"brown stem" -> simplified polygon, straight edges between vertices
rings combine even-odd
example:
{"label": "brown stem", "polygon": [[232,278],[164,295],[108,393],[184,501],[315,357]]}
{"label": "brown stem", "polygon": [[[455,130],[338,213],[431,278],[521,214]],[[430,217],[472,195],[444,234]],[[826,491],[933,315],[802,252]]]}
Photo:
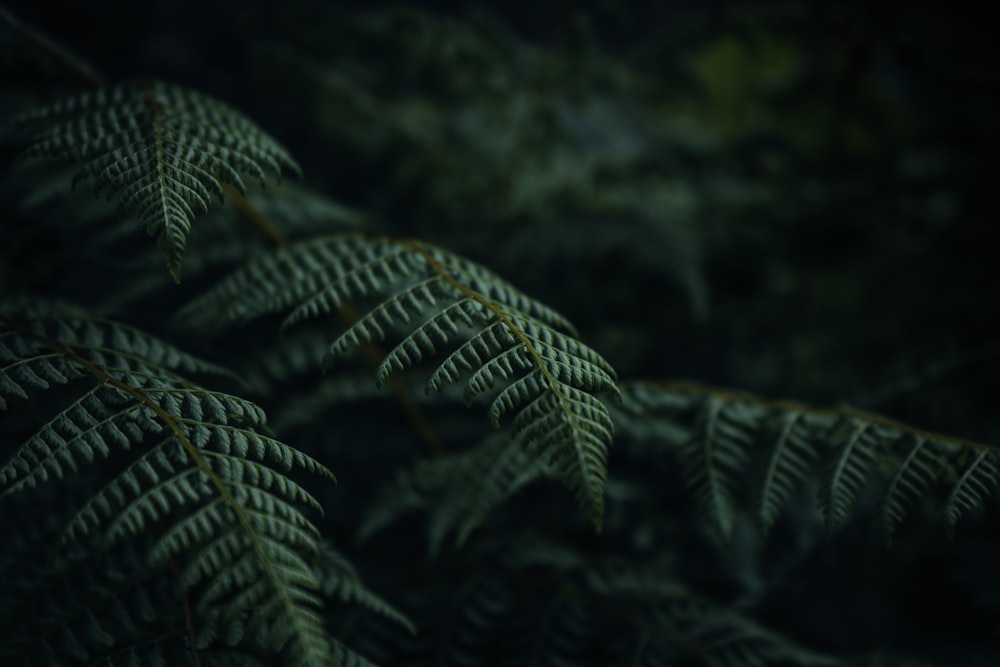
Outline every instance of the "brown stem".
{"label": "brown stem", "polygon": [[[418,404],[401,378],[391,373],[386,383],[393,395],[397,399],[419,438],[423,441],[433,458],[441,458],[446,454],[442,443],[421,411]],[[375,343],[369,342],[361,346],[362,352],[366,358],[374,367],[378,366],[386,355]],[[344,327],[349,328],[359,321],[358,315],[350,305],[345,303],[339,308],[339,315]]]}
{"label": "brown stem", "polygon": [[[196,639],[190,602],[188,598],[187,592],[180,592],[183,609],[185,628],[185,633],[187,637],[189,645],[193,667],[202,667]],[[176,561],[173,557],[170,562],[169,568],[171,575],[175,580],[179,580],[180,575]]]}
{"label": "brown stem", "polygon": [[785,412],[798,412],[823,415],[829,415],[851,419],[855,419],[905,432],[924,439],[940,441],[988,452],[1000,452],[1000,446],[925,430],[878,414],[847,407],[816,407],[794,401],[768,399],[731,389],[684,381],[637,381],[631,383],[636,386],[646,386],[668,392],[708,396],[716,396],[725,401],[747,403]]}

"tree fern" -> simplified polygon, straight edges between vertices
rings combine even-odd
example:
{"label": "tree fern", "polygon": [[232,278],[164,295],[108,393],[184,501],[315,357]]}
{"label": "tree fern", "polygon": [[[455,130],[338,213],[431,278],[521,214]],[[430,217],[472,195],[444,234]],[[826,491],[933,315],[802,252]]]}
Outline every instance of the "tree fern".
{"label": "tree fern", "polygon": [[286,150],[243,115],[208,95],[156,80],[140,80],[86,93],[23,114],[15,120],[27,143],[22,155],[80,165],[75,180],[92,181],[96,192],[113,198],[134,215],[150,235],[155,236],[175,280],[179,280],[181,262],[189,232],[197,210],[207,210],[213,196],[221,200],[227,183],[244,193],[246,188],[241,174],[249,174],[264,184],[269,174],[279,176],[283,168],[300,171]]}
{"label": "tree fern", "polygon": [[[30,304],[4,307],[0,337],[0,393],[8,399],[24,399],[31,392],[73,382],[82,386],[78,397],[29,436],[0,471],[0,496],[5,504],[70,480],[85,480],[84,470],[106,459],[117,463],[113,476],[87,491],[89,498],[56,528],[50,542],[93,557],[143,543],[140,574],[172,570],[178,605],[192,604],[190,615],[199,620],[216,619],[245,626],[240,633],[255,648],[272,651],[285,650],[289,665],[361,664],[358,656],[328,638],[320,612],[320,583],[310,564],[320,553],[319,533],[299,507],[321,510],[315,498],[288,474],[299,469],[331,479],[334,475],[315,459],[265,434],[263,410],[243,398],[198,387],[181,374],[218,370],[163,342],[123,325],[71,315],[58,315],[58,308]],[[58,566],[52,575],[60,585],[75,586],[65,566]],[[200,649],[194,637],[187,637],[190,652]],[[51,646],[43,636],[34,641]]]}
{"label": "tree fern", "polygon": [[330,344],[325,365],[351,348],[384,340],[395,333],[400,339],[377,365],[376,382],[380,387],[393,371],[405,370],[458,339],[462,342],[436,367],[425,386],[431,393],[463,380],[466,403],[499,387],[488,406],[488,416],[496,428],[504,416],[512,414],[512,435],[521,448],[549,462],[570,488],[595,525],[601,527],[607,454],[614,430],[607,408],[594,395],[604,390],[618,395],[614,371],[601,356],[576,339],[571,323],[550,308],[527,296],[480,265],[428,244],[406,239],[334,236],[292,245],[248,264],[185,309],[182,319],[221,325],[291,308],[285,326],[313,317],[339,312],[350,305],[370,303],[370,309]]}
{"label": "tree fern", "polygon": [[744,502],[756,508],[757,519],[766,531],[780,517],[794,491],[808,480],[819,482],[816,507],[821,521],[832,530],[847,521],[861,492],[874,485],[880,488],[875,518],[885,539],[889,540],[916,501],[932,497],[935,486],[947,489],[947,498],[935,500],[950,535],[961,517],[977,508],[1000,483],[1000,448],[928,432],[872,414],[846,409],[818,409],[797,403],[769,401],[744,394],[687,384],[627,383],[621,423],[626,432],[651,446],[673,448],[697,498],[705,521],[727,538]]}

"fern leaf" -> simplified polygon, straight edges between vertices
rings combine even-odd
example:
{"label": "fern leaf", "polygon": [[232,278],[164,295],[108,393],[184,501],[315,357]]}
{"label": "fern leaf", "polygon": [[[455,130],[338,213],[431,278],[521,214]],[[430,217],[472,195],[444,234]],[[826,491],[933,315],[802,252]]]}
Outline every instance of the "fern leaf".
{"label": "fern leaf", "polygon": [[363,583],[354,565],[335,550],[329,542],[322,542],[316,568],[321,584],[321,591],[327,597],[335,597],[344,602],[356,602],[374,613],[398,623],[412,634],[416,634],[416,628],[413,622],[389,603],[368,589]]}
{"label": "fern leaf", "polygon": [[[818,483],[818,514],[828,529],[835,530],[847,522],[862,491],[878,489],[878,506],[873,512],[887,542],[916,501],[931,496],[933,489],[942,486],[951,490],[942,507],[949,534],[961,516],[977,507],[1000,483],[1000,449],[981,443],[931,433],[875,415],[849,409],[813,408],[797,403],[765,400],[746,394],[688,384],[634,382],[626,385],[621,423],[631,436],[675,450],[706,522],[725,537],[730,534],[740,504],[756,505],[761,525],[766,532],[780,516],[796,487],[809,480]],[[743,496],[738,480],[752,476],[757,481],[749,497]]]}
{"label": "fern leaf", "polygon": [[155,236],[175,280],[179,280],[181,261],[196,211],[206,211],[213,197],[223,199],[223,184],[231,184],[244,193],[246,189],[241,173],[265,182],[269,174],[277,176],[285,168],[298,172],[299,168],[284,148],[244,116],[223,103],[203,94],[157,80],[143,80],[85,93],[22,115],[17,122],[27,134],[26,157],[38,157],[81,165],[75,180],[93,181],[96,193],[115,198],[125,209],[135,214],[150,235]]}
{"label": "fern leaf", "polygon": [[86,393],[69,407],[43,426],[19,448],[14,457],[0,471],[0,482],[3,496],[36,486],[53,478],[60,481],[68,472],[76,472],[84,461],[89,463],[99,456],[105,459],[111,457],[111,445],[127,450],[135,440],[141,440],[144,431],[161,429],[157,422],[142,423],[148,418],[137,405],[120,392],[97,386]]}
{"label": "fern leaf", "polygon": [[[6,303],[1,314],[11,317],[31,317],[32,329],[19,331],[15,328],[0,332],[0,411],[6,409],[6,397],[27,398],[29,389],[47,389],[53,384],[64,384],[87,375],[82,365],[70,363],[67,355],[77,355],[88,363],[118,370],[127,381],[141,385],[146,375],[171,372],[223,375],[240,381],[229,370],[189,355],[157,338],[126,325],[69,313],[61,317],[39,309],[47,306]],[[38,337],[45,339],[59,340],[62,347],[38,353],[34,346]]]}
{"label": "fern leaf", "polygon": [[[684,652],[702,664],[716,664],[731,667],[749,667],[753,665],[794,665],[804,667],[828,667],[847,665],[849,661],[805,648],[793,640],[759,624],[749,617],[690,591],[680,584],[655,571],[632,565],[598,562],[590,565],[586,573],[586,584],[589,590],[618,604],[627,604],[635,610],[636,616],[660,631],[652,633],[651,643],[638,642],[632,654],[638,658],[648,652],[663,658],[673,653],[674,661],[664,660],[669,664],[682,661]],[[678,635],[684,637],[683,643],[677,640]]]}
{"label": "fern leaf", "polygon": [[423,508],[429,515],[429,550],[431,555],[438,554],[446,538],[452,535],[456,546],[461,546],[494,509],[524,486],[540,477],[551,475],[552,471],[541,459],[531,457],[523,448],[514,446],[501,434],[494,434],[470,450],[446,457],[418,462],[413,468],[399,472],[393,482],[385,486],[363,520],[357,536],[363,541],[405,512]]}
{"label": "fern leaf", "polygon": [[975,452],[974,457],[955,482],[953,488],[946,501],[944,512],[949,535],[953,534],[956,524],[963,514],[972,510],[981,505],[982,501],[1000,484],[1000,455],[995,451],[983,451]]}
{"label": "fern leaf", "polygon": [[36,320],[22,313],[2,316],[3,374],[14,393],[25,390],[24,369],[54,369],[33,386],[72,378],[89,378],[94,385],[31,436],[0,471],[4,496],[19,496],[105,459],[121,458],[123,452],[136,451],[132,461],[100,488],[62,527],[62,543],[101,553],[148,537],[154,526],[159,533],[144,557],[152,572],[174,564],[181,594],[194,596],[197,615],[219,614],[246,623],[247,637],[268,652],[286,650],[292,667],[332,664],[333,647],[320,614],[319,583],[309,562],[319,549],[319,532],[299,509],[305,505],[319,511],[319,503],[286,473],[303,470],[332,479],[332,472],[311,457],[258,431],[266,423],[262,409],[245,399],[200,388],[170,368],[205,370],[195,359],[131,329],[103,321],[86,322],[75,316],[63,322],[49,315]]}
{"label": "fern leaf", "polygon": [[905,517],[910,503],[915,499],[924,496],[931,482],[941,476],[939,469],[940,465],[938,454],[935,450],[935,442],[923,436],[918,435],[913,438],[913,444],[909,452],[891,477],[882,501],[879,513],[883,534],[890,540],[895,530]]}
{"label": "fern leaf", "polygon": [[[824,667],[876,664],[859,656],[846,658],[809,648],[793,637],[759,623],[756,610],[741,609],[697,593],[680,583],[663,564],[638,563],[632,558],[594,556],[583,549],[537,539],[496,542],[471,552],[458,566],[473,568],[474,573],[461,587],[438,581],[433,585],[448,595],[447,613],[423,621],[434,647],[417,647],[416,655],[395,656],[395,664],[478,664],[485,655],[504,665],[711,665],[721,667],[797,666]],[[877,664],[909,665],[893,658]]]}
{"label": "fern leaf", "polygon": [[761,487],[759,513],[760,522],[765,532],[771,528],[780,515],[792,492],[794,485],[807,476],[818,455],[811,445],[810,434],[816,432],[816,423],[810,424],[812,414],[795,411],[790,411],[780,415],[777,433]]}
{"label": "fern leaf", "polygon": [[702,514],[716,527],[723,538],[728,540],[731,535],[736,514],[735,486],[741,472],[746,466],[748,457],[746,450],[751,441],[751,433],[759,421],[760,413],[755,407],[709,398],[690,440],[680,451],[681,463],[685,470],[685,482],[694,492]]}
{"label": "fern leaf", "polygon": [[396,337],[401,339],[384,357],[376,372],[376,383],[381,385],[392,372],[406,369],[450,346],[454,349],[435,370],[426,386],[428,393],[462,381],[467,402],[493,390],[488,414],[495,427],[510,413],[513,437],[525,450],[551,464],[598,528],[602,523],[607,454],[614,433],[609,411],[594,394],[606,391],[618,396],[614,370],[603,358],[575,338],[575,331],[565,318],[477,264],[430,245],[407,239],[334,236],[288,246],[246,265],[182,311],[181,316],[190,321],[209,321],[203,315],[211,312],[216,323],[246,320],[271,312],[291,309],[286,326],[307,318],[336,313],[348,305],[369,304],[368,310],[329,346],[325,365],[353,347]]}
{"label": "fern leaf", "polygon": [[864,420],[848,418],[832,436],[839,451],[821,494],[820,513],[828,528],[835,529],[843,525],[861,487],[874,469],[876,461],[876,451],[879,443],[876,425]]}
{"label": "fern leaf", "polygon": [[[80,660],[92,665],[147,664],[190,664],[193,650],[197,650],[202,665],[259,665],[247,652],[249,647],[237,648],[247,638],[241,618],[226,618],[215,610],[195,620],[200,622],[188,631],[179,610],[175,583],[169,571],[152,570],[144,563],[147,541],[136,540],[100,554],[100,558],[62,559],[53,564],[43,554],[30,553],[27,565],[21,568],[17,595],[5,595],[0,610],[4,631],[0,648],[0,663],[5,664],[77,664]],[[6,554],[14,550],[8,542]]]}

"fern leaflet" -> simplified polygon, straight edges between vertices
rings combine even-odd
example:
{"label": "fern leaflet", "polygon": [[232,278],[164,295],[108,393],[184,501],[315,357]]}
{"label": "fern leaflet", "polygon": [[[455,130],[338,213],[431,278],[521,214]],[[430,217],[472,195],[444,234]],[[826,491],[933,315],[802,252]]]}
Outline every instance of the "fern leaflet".
{"label": "fern leaflet", "polygon": [[400,624],[412,634],[417,633],[412,621],[386,601],[365,587],[357,571],[351,562],[335,550],[329,542],[324,541],[321,545],[316,569],[320,580],[322,593],[327,597],[335,597],[344,602],[356,602],[373,612]]}
{"label": "fern leaflet", "polygon": [[525,485],[550,473],[545,463],[538,459],[531,459],[523,449],[509,447],[506,439],[494,434],[472,449],[451,456],[418,462],[412,469],[399,472],[393,482],[385,486],[359,528],[359,539],[366,539],[406,512],[422,508],[429,513],[429,550],[432,556],[438,554],[446,537],[453,533],[456,547],[463,545],[476,527],[484,521],[487,515]]}
{"label": "fern leaflet", "polygon": [[158,80],[142,80],[85,93],[21,115],[16,122],[26,134],[25,157],[39,157],[81,165],[74,181],[92,180],[97,193],[114,197],[127,211],[133,212],[164,253],[171,275],[178,281],[186,241],[197,210],[207,211],[213,195],[222,200],[226,183],[245,193],[246,189],[241,173],[251,175],[264,184],[268,174],[279,175],[284,167],[298,173],[299,168],[287,151],[246,117],[225,104],[206,95]]}

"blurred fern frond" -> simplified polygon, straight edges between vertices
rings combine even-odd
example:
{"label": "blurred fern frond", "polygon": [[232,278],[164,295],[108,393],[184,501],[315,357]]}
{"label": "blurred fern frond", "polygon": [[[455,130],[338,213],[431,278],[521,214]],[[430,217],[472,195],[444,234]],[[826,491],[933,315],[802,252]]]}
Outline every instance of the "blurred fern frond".
{"label": "blurred fern frond", "polygon": [[[747,394],[686,383],[629,382],[625,384],[621,429],[650,447],[674,450],[706,523],[727,539],[743,504],[754,506],[760,526],[766,531],[780,518],[793,494],[808,481],[817,482],[817,517],[832,531],[847,522],[860,494],[877,486],[879,502],[873,516],[887,542],[918,500],[932,499],[950,535],[961,517],[977,509],[1000,483],[1000,447],[932,433],[878,415],[845,408],[816,408],[794,402],[765,400]],[[936,486],[943,494],[932,496]]]}

